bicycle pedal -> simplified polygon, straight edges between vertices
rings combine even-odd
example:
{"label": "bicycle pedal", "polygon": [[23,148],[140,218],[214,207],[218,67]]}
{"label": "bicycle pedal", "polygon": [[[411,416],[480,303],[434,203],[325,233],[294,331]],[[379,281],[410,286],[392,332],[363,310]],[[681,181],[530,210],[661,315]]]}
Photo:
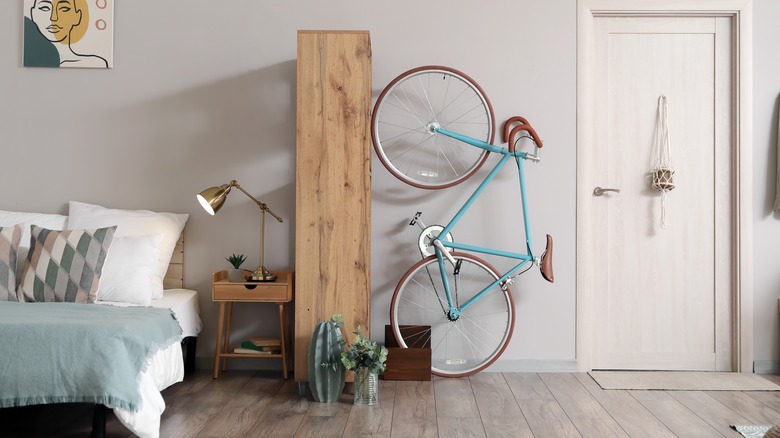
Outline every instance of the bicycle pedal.
{"label": "bicycle pedal", "polygon": [[416,225],[418,220],[422,214],[423,213],[418,211],[411,220],[409,224],[411,226],[412,226]]}

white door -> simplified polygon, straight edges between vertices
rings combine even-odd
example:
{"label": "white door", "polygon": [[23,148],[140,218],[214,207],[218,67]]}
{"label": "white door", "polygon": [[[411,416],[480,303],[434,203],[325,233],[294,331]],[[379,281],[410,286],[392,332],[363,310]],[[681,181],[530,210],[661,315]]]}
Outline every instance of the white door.
{"label": "white door", "polygon": [[[733,221],[735,134],[732,109],[733,70],[731,18],[723,17],[636,17],[608,16],[593,20],[593,140],[587,159],[592,169],[588,191],[597,186],[621,190],[590,197],[593,261],[593,369],[716,370],[732,370]],[[659,96],[666,96],[676,189],[667,194],[667,228],[661,228],[662,195],[651,188],[649,173],[652,162]]]}

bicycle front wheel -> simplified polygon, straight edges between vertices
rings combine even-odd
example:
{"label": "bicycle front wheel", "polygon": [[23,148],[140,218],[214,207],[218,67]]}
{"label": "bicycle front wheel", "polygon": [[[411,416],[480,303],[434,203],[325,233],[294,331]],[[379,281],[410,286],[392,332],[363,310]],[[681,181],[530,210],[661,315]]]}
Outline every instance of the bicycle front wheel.
{"label": "bicycle front wheel", "polygon": [[372,115],[372,140],[379,159],[392,174],[402,181],[413,186],[426,189],[441,189],[460,183],[475,173],[487,159],[487,151],[434,132],[436,128],[442,128],[492,144],[495,130],[493,109],[486,95],[480,86],[465,74],[449,67],[437,66],[424,66],[407,71],[396,78],[384,89],[376,101]]}
{"label": "bicycle front wheel", "polygon": [[[444,377],[460,377],[477,373],[492,364],[503,352],[510,340],[514,326],[514,305],[509,289],[504,290],[499,286],[495,286],[456,318],[449,318],[449,309],[437,258],[432,256],[422,260],[409,269],[397,286],[392,299],[390,317],[396,339],[401,347],[430,347],[432,351],[432,373]],[[445,260],[444,265],[454,304],[458,307],[499,278],[496,270],[484,261],[472,255],[463,253],[452,253],[458,267],[457,272],[449,262]]]}

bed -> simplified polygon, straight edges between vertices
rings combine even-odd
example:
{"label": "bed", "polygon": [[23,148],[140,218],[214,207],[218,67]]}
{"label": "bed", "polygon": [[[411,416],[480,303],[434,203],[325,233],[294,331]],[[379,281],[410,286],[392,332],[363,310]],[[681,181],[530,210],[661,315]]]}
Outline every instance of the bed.
{"label": "bed", "polygon": [[[72,201],[69,206],[69,216],[0,211],[0,283],[6,280],[6,291],[0,288],[0,324],[0,335],[16,341],[0,343],[19,350],[31,346],[25,355],[0,351],[0,361],[4,360],[4,378],[0,379],[0,407],[22,406],[41,403],[96,402],[93,436],[101,436],[105,428],[105,407],[112,409],[121,423],[139,437],[159,437],[160,416],[166,407],[160,391],[182,380],[185,372],[193,370],[198,334],[202,328],[196,291],[183,289],[183,228],[188,216],[139,210],[118,210]],[[108,357],[101,362],[88,365],[92,382],[76,384],[69,375],[86,373],[71,372],[62,355],[81,348],[91,348],[89,357]],[[60,242],[71,242],[77,253],[82,246],[85,261],[77,280],[61,287],[63,266],[75,264]],[[40,392],[38,380],[65,388],[54,397]],[[98,266],[90,275],[98,278],[94,285],[84,281],[91,262]],[[24,370],[36,367],[53,370],[33,378]],[[127,366],[136,378],[117,378]],[[93,393],[89,383],[94,383],[102,389]],[[88,234],[89,245],[81,245],[85,238],[81,233]],[[12,296],[10,284],[14,284],[16,300]],[[51,265],[57,265],[57,273],[52,274]],[[19,242],[31,242],[25,249]],[[120,384],[129,388],[117,389]],[[84,366],[73,366],[77,371]]]}

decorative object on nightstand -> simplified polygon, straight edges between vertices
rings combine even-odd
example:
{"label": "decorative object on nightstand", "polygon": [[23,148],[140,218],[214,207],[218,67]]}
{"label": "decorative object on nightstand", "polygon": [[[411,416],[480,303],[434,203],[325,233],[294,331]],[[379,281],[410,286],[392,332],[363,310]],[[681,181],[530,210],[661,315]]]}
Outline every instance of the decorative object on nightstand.
{"label": "decorative object on nightstand", "polygon": [[283,219],[270,210],[265,203],[260,202],[240,186],[235,180],[231,180],[228,184],[212,187],[202,191],[197,196],[197,198],[203,208],[211,215],[215,215],[222,206],[232,187],[236,187],[258,205],[261,211],[260,226],[260,246],[259,265],[257,269],[249,275],[248,280],[253,281],[273,281],[277,278],[264,267],[264,237],[265,215],[266,211],[281,223]]}
{"label": "decorative object on nightstand", "polygon": [[229,281],[234,282],[240,282],[245,281],[244,271],[241,268],[241,266],[246,259],[245,255],[241,254],[233,254],[225,259],[235,268],[228,271],[228,277]]}
{"label": "decorative object on nightstand", "polygon": [[354,333],[354,341],[349,348],[341,353],[341,360],[345,368],[355,372],[354,385],[354,404],[367,405],[375,405],[378,401],[379,388],[378,383],[378,375],[383,373],[385,369],[388,351],[385,347],[381,346],[367,338],[363,337],[359,326]]}

